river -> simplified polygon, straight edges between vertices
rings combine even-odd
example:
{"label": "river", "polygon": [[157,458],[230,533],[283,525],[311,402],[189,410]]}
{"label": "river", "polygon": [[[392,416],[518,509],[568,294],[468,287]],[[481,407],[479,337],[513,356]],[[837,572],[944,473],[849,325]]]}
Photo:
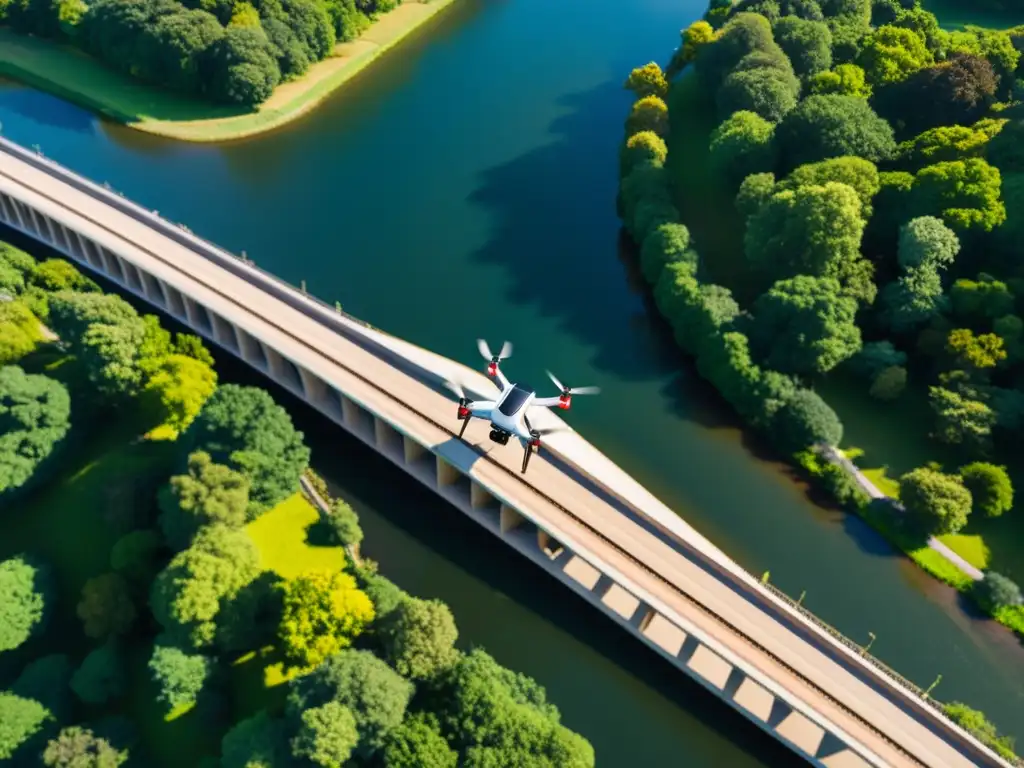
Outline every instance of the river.
{"label": "river", "polygon": [[[223,146],[180,145],[100,122],[72,105],[11,83],[0,84],[0,122],[5,136],[41,151],[235,251],[245,250],[258,264],[392,333],[471,364],[480,364],[474,338],[517,343],[506,372],[543,387],[546,367],[570,385],[599,384],[601,397],[575,399],[569,422],[742,565],[795,595],[807,589],[806,605],[858,642],[875,633],[874,653],[923,687],[942,674],[935,696],[984,709],[1001,729],[1024,738],[1024,650],[1009,633],[966,612],[957,596],[899,557],[859,521],[813,505],[781,464],[765,458],[676,352],[620,253],[614,205],[618,144],[629,99],[621,84],[630,67],[668,57],[684,27],[704,10],[702,0],[462,0],[436,24],[359,77],[308,117],[272,135]],[[660,662],[509,553],[364,453],[320,450],[314,463],[358,499],[368,533],[367,553],[416,594],[438,596],[452,605],[467,642],[482,644],[510,666],[539,678],[562,709],[566,722],[593,741],[602,765],[741,765],[785,761],[765,739],[694,687],[674,679]],[[385,488],[364,480],[381,472]]]}

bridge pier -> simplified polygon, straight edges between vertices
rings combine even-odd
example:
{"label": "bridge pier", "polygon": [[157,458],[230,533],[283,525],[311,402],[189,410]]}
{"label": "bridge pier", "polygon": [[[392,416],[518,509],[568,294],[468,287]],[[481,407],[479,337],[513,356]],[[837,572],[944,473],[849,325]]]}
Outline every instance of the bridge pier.
{"label": "bridge pier", "polygon": [[491,508],[498,505],[498,501],[479,483],[474,480],[471,483],[470,498],[471,507],[476,510]]}

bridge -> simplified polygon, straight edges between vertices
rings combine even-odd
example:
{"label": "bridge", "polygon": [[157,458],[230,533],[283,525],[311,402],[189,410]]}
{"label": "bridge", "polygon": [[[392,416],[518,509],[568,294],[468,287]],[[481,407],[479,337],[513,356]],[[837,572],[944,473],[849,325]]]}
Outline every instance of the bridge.
{"label": "bridge", "polygon": [[[525,475],[519,474],[520,453],[490,444],[485,423],[473,422],[460,442],[454,404],[441,381],[458,379],[473,397],[494,397],[497,389],[482,374],[367,326],[157,215],[35,153],[0,138],[0,222],[36,240],[174,318],[258,370],[402,468],[563,583],[716,696],[813,765],[840,768],[896,766],[939,768],[1010,765],[950,720],[929,697],[781,593],[753,578],[573,431],[551,435]],[[534,420],[537,427],[559,425],[557,415],[544,411]]]}

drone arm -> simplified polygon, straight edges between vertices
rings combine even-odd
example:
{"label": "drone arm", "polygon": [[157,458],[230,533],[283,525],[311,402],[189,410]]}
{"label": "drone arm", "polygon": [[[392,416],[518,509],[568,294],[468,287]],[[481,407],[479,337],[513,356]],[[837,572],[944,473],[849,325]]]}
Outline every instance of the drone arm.
{"label": "drone arm", "polygon": [[470,411],[471,416],[488,420],[491,418],[491,414],[495,406],[495,403],[491,401],[479,401],[477,402],[472,402],[466,406]]}
{"label": "drone arm", "polygon": [[495,371],[495,377],[499,386],[500,390],[503,392],[511,386],[509,381],[499,367],[496,366]]}
{"label": "drone arm", "polygon": [[530,405],[542,407],[562,407],[563,402],[561,397],[549,397],[545,398],[535,398]]}

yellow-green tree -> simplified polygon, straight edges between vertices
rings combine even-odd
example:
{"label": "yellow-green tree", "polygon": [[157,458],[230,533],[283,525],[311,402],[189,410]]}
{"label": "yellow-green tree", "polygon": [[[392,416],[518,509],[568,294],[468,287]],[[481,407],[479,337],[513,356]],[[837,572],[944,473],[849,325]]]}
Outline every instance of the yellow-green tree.
{"label": "yellow-green tree", "polygon": [[179,432],[184,430],[198,414],[203,405],[216,389],[217,375],[209,365],[181,354],[171,354],[156,363],[145,389],[146,395],[155,413],[159,414],[160,422]]}
{"label": "yellow-green tree", "polygon": [[374,607],[368,596],[357,588],[354,578],[342,572],[323,570],[307,572],[283,584],[283,613],[278,632],[284,654],[293,665],[307,668],[317,666],[326,658],[350,646],[352,642],[374,618]]}
{"label": "yellow-green tree", "polygon": [[668,93],[668,82],[663,72],[658,64],[651,62],[641,67],[635,68],[630,74],[625,83],[625,88],[634,92],[639,99],[648,96],[657,96],[663,99]]}
{"label": "yellow-green tree", "polygon": [[969,329],[953,329],[947,337],[947,352],[954,357],[960,365],[980,370],[992,368],[1007,357],[1002,338],[994,334],[990,333],[976,335]]}

